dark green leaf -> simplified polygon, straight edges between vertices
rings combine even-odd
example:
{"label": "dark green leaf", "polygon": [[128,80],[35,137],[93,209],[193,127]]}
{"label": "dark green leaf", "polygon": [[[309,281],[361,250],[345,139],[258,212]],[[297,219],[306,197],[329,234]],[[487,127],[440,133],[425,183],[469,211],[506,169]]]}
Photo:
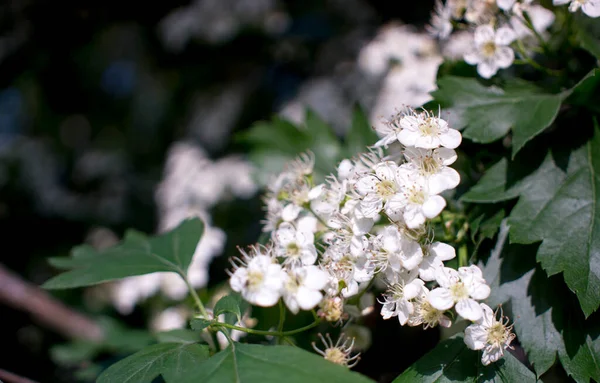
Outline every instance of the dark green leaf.
{"label": "dark green leaf", "polygon": [[195,369],[179,382],[184,383],[233,383],[300,383],[313,382],[344,383],[367,383],[372,381],[361,375],[350,371],[346,368],[327,361],[321,357],[296,347],[284,346],[267,346],[235,343],[234,347],[230,347],[197,365]]}
{"label": "dark green leaf", "polygon": [[192,329],[196,331],[200,331],[206,328],[211,325],[212,322],[209,320],[201,318],[195,318],[191,320],[190,325]]}
{"label": "dark green leaf", "polygon": [[360,106],[357,105],[354,109],[351,128],[345,137],[347,157],[351,157],[361,152],[365,151],[367,146],[371,146],[378,141],[378,137],[374,130],[370,124],[367,116]]}
{"label": "dark green leaf", "polygon": [[226,295],[219,300],[215,305],[213,310],[215,318],[222,314],[230,313],[236,316],[237,321],[241,321],[241,312],[240,308],[241,298],[239,295]]}
{"label": "dark green leaf", "polygon": [[590,318],[586,321],[576,315],[570,315],[565,325],[564,336],[565,347],[559,351],[559,357],[562,364],[566,371],[570,375],[578,382],[588,382],[592,379],[600,383],[600,315],[596,315],[595,321]]}
{"label": "dark green leaf", "polygon": [[140,233],[130,232],[121,244],[98,253],[94,257],[87,253],[83,256],[72,257],[72,262],[68,265],[72,269],[57,276],[46,282],[42,287],[50,289],[70,288],[97,284],[103,282],[126,277],[164,271],[170,272],[185,273],[188,267],[203,232],[204,224],[198,219],[185,221],[172,231],[159,236],[148,239]]}
{"label": "dark green leaf", "polygon": [[503,90],[495,86],[487,87],[481,85],[476,79],[449,76],[438,80],[438,90],[431,93],[435,101],[439,103],[449,115],[452,126],[457,129],[464,129],[463,136],[476,142],[489,143],[504,137],[512,128],[513,134],[513,148],[512,153],[514,157],[525,144],[544,130],[553,122],[557,115],[562,101],[569,93],[553,94],[542,93],[533,86],[521,84]]}
{"label": "dark green leaf", "polygon": [[155,334],[156,339],[161,343],[196,343],[201,342],[202,338],[199,332],[186,329],[175,329],[170,331],[160,332]]}
{"label": "dark green leaf", "polygon": [[151,382],[161,374],[167,382],[178,382],[183,378],[196,369],[199,364],[209,356],[208,347],[204,345],[194,344],[168,343],[160,343],[146,348],[122,360],[111,366],[99,376],[97,382],[100,383],[104,382],[109,383],[117,382],[124,383],[140,383]]}
{"label": "dark green leaf", "polygon": [[465,345],[462,337],[457,336],[441,342],[436,348],[417,361],[392,383],[407,383],[418,382],[422,383],[447,382],[500,382],[504,383],[523,382],[535,382],[537,377],[529,370],[509,352],[505,352],[504,358],[488,366],[482,366],[480,359],[480,352],[468,349]]}

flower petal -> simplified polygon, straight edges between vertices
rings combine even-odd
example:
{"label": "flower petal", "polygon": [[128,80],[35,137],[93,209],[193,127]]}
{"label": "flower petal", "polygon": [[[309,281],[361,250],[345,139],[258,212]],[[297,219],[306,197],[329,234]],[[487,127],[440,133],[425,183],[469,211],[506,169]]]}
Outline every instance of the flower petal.
{"label": "flower petal", "polygon": [[472,324],[465,329],[464,341],[468,348],[474,350],[481,350],[486,346],[488,334],[488,330],[484,327],[480,325],[476,324]]}
{"label": "flower petal", "polygon": [[479,320],[483,316],[483,312],[478,302],[472,299],[462,299],[456,303],[455,308],[457,313],[464,318],[468,320],[475,321]]}
{"label": "flower petal", "polygon": [[299,307],[304,310],[310,310],[314,308],[322,299],[323,295],[318,291],[307,288],[301,286],[298,290],[296,297]]}
{"label": "flower petal", "polygon": [[443,288],[437,288],[429,292],[428,298],[431,305],[436,309],[444,311],[449,309],[455,304],[450,293],[447,289]]}
{"label": "flower petal", "polygon": [[425,217],[429,218],[433,218],[437,216],[444,208],[446,206],[446,202],[443,197],[438,195],[434,195],[429,197],[422,207],[423,213]]}

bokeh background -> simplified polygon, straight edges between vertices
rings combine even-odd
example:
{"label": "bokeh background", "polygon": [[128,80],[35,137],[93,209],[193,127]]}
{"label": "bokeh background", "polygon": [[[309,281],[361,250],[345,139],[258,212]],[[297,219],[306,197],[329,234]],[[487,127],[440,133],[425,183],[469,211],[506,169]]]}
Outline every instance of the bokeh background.
{"label": "bokeh background", "polygon": [[[260,235],[261,203],[260,196],[261,178],[255,176],[248,155],[254,148],[241,138],[257,122],[279,115],[300,124],[309,106],[341,136],[349,128],[354,106],[360,105],[373,123],[406,104],[417,106],[427,101],[441,57],[424,31],[434,1],[342,0],[304,1],[260,0],[209,0],[157,2],[125,1],[90,1],[6,0],[0,3],[0,229],[2,245],[1,265],[38,286],[57,272],[46,260],[50,257],[67,255],[73,246],[84,242],[101,248],[113,244],[129,227],[148,233],[164,231],[192,212],[208,220],[212,231],[204,263],[200,267],[208,273],[198,275],[198,287],[213,288],[226,280],[227,258],[235,254],[237,245],[253,244]],[[91,380],[92,374],[78,374],[82,366],[63,364],[52,348],[66,341],[65,336],[42,325],[34,316],[0,302],[0,342],[3,350],[0,367],[42,382],[73,382]],[[356,369],[381,381],[388,381],[437,342],[438,333],[399,328],[394,321],[382,322],[377,315],[372,317],[372,346]],[[51,293],[79,312],[113,317],[134,328],[149,328],[155,308],[178,297],[177,288],[165,283],[166,295],[135,291],[118,302],[112,290],[92,289]],[[103,357],[107,364],[114,361],[108,354]]]}

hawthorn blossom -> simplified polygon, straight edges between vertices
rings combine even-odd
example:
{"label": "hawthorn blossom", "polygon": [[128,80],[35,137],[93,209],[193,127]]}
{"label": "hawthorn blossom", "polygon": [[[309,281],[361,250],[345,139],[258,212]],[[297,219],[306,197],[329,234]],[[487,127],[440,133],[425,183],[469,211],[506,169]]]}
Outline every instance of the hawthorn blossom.
{"label": "hawthorn blossom", "polygon": [[280,225],[278,229],[274,233],[274,254],[278,257],[284,258],[284,264],[300,265],[298,264],[309,265],[314,264],[317,258],[317,252],[314,243],[314,236],[312,232],[298,230],[289,223],[285,222]]}
{"label": "hawthorn blossom", "polygon": [[283,298],[286,305],[292,313],[297,314],[299,309],[306,310],[310,310],[317,306],[324,296],[320,291],[326,286],[329,281],[328,275],[317,266],[311,265],[312,266],[297,267],[290,269],[284,274],[283,289]]}
{"label": "hawthorn blossom", "polygon": [[359,206],[360,211],[365,218],[374,218],[385,208],[387,213],[389,210],[389,206],[388,202],[400,193],[402,185],[397,178],[397,172],[398,166],[393,161],[386,161],[374,166],[374,174],[367,174],[361,177],[356,184],[356,190],[362,197]]}
{"label": "hawthorn blossom", "polygon": [[268,250],[256,247],[251,249],[250,255],[242,250],[243,259],[237,259],[237,264],[234,262],[234,271],[231,276],[230,281],[230,285],[233,291],[240,292],[243,298],[252,304],[259,306],[267,307],[275,305],[280,297],[285,275],[281,267],[270,254]]}
{"label": "hawthorn blossom", "polygon": [[399,272],[402,267],[407,270],[412,270],[420,264],[423,258],[423,253],[420,245],[416,242],[402,235],[396,226],[390,225],[385,227],[381,233],[375,239],[375,250],[372,254],[373,262],[378,271],[385,271],[388,267],[395,272]]}
{"label": "hawthorn blossom", "polygon": [[407,273],[398,274],[398,280],[391,283],[388,287],[387,291],[384,295],[383,305],[381,311],[382,319],[388,319],[396,315],[401,325],[405,325],[414,311],[414,307],[411,301],[419,295],[424,285],[423,281],[416,277],[416,273]]}
{"label": "hawthorn blossom", "polygon": [[431,291],[429,295],[429,299],[432,306],[439,310],[445,311],[455,306],[456,312],[464,318],[473,321],[477,321],[484,315],[479,303],[475,301],[485,299],[490,295],[490,289],[483,278],[481,270],[476,265],[472,265],[468,267],[462,267],[457,271],[448,267],[444,267],[436,273],[436,280],[440,286]]}
{"label": "hawthorn blossom", "polygon": [[403,186],[402,193],[397,196],[390,202],[389,206],[390,210],[394,211],[401,210],[404,221],[407,227],[411,229],[417,228],[425,222],[427,218],[434,218],[441,212],[446,205],[445,200],[441,196],[430,193],[426,179],[410,171],[406,171],[402,168],[399,172],[399,177],[402,181]]}
{"label": "hawthorn blossom", "polygon": [[448,328],[452,323],[451,319],[447,317],[443,311],[439,310],[432,306],[429,300],[429,295],[430,291],[424,286],[423,286],[419,295],[415,300],[413,304],[413,312],[407,322],[409,326],[417,326],[422,324],[425,329],[434,327],[438,325]]}
{"label": "hawthorn blossom", "polygon": [[351,368],[355,366],[360,359],[359,353],[351,356],[354,343],[354,339],[348,338],[342,333],[335,344],[328,333],[324,337],[319,333],[318,335],[325,347],[324,351],[317,348],[315,342],[312,342],[312,346],[315,351],[324,357],[324,359],[336,364]]}
{"label": "hawthorn blossom", "polygon": [[397,134],[397,140],[405,146],[413,146],[417,148],[434,149],[442,146],[451,149],[458,147],[462,139],[460,132],[449,127],[446,121],[427,112],[417,113],[414,111],[403,116],[400,120],[399,124],[402,129]]}
{"label": "hawthorn blossom", "polygon": [[514,31],[508,27],[502,27],[495,31],[491,25],[481,25],[475,30],[474,37],[474,46],[472,50],[464,56],[464,61],[471,65],[477,65],[477,72],[482,77],[488,79],[495,75],[499,69],[507,68],[514,62],[514,51],[509,46],[516,37]]}
{"label": "hawthorn blossom", "polygon": [[600,0],[553,0],[553,5],[560,5],[569,4],[569,12],[575,12],[580,9],[589,17],[596,18],[600,16]]}
{"label": "hawthorn blossom", "polygon": [[483,313],[482,317],[476,323],[466,327],[464,341],[468,348],[475,350],[483,350],[482,357],[482,364],[487,365],[500,359],[504,354],[504,349],[509,348],[511,343],[515,336],[512,332],[512,325],[508,326],[508,318],[504,317],[500,314],[500,320],[496,319],[496,315],[488,305],[481,303],[480,306]]}
{"label": "hawthorn blossom", "polygon": [[436,242],[428,246],[427,250],[427,254],[419,265],[419,277],[425,281],[432,281],[436,279],[436,273],[445,266],[442,262],[455,258],[456,254],[455,249],[450,245],[440,242]]}
{"label": "hawthorn blossom", "polygon": [[456,153],[453,149],[441,148],[431,150],[409,147],[403,152],[408,162],[400,166],[400,168],[416,173],[426,179],[429,192],[433,194],[437,194],[445,190],[452,189],[456,187],[460,182],[460,176],[458,172],[448,166],[455,162],[457,157]]}

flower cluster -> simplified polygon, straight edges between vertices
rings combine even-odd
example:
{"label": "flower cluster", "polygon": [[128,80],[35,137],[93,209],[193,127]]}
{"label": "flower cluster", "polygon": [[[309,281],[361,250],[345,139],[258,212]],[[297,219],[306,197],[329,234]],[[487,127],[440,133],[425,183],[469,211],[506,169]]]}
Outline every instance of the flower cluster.
{"label": "flower cluster", "polygon": [[[498,70],[510,67],[515,59],[515,48],[517,54],[524,58],[530,56],[535,46],[541,43],[542,35],[552,24],[555,18],[554,13],[531,0],[448,0],[444,2],[438,0],[429,27],[429,32],[440,40],[445,40],[450,37],[454,29],[466,29],[470,32],[469,46],[463,54],[464,61],[471,65],[476,65],[478,74],[484,78],[490,78],[496,74]],[[573,0],[570,7],[571,10],[578,8],[583,3],[584,10],[595,8],[592,4],[598,0]],[[554,4],[566,3],[571,0],[555,0]]]}
{"label": "flower cluster", "polygon": [[[449,310],[453,309],[464,319],[478,323],[486,314],[479,301],[489,297],[490,289],[477,266],[460,267],[458,271],[444,266],[444,262],[455,258],[455,249],[448,244],[433,240],[433,222],[447,205],[440,193],[457,187],[460,181],[459,173],[450,166],[458,159],[455,150],[461,142],[461,134],[440,117],[426,111],[408,109],[396,115],[377,130],[382,138],[367,152],[340,162],[336,173],[329,176],[324,184],[314,184],[314,158],[311,154],[302,155],[271,182],[265,200],[267,216],[263,230],[271,236],[267,245],[256,245],[241,251],[241,257],[232,260],[230,286],[250,303],[260,306],[273,306],[281,299],[292,313],[319,308],[318,315],[327,321],[338,322],[350,316],[346,311],[348,298],[364,294],[372,284],[385,286],[381,312],[384,319],[396,317],[401,325],[432,327],[439,325],[446,327],[451,325]],[[403,148],[402,153],[385,155],[385,150],[392,144]]]}

